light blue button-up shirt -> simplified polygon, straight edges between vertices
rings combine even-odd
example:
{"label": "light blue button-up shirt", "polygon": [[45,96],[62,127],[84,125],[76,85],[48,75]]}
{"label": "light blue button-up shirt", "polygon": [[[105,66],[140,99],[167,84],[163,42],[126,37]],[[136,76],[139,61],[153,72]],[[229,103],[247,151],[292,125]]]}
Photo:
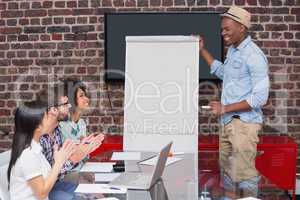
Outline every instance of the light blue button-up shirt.
{"label": "light blue button-up shirt", "polygon": [[251,107],[251,111],[235,112],[227,113],[221,116],[221,123],[224,125],[231,121],[233,115],[239,115],[241,120],[248,123],[262,123],[263,119],[261,107],[267,102],[269,90],[268,63],[266,57],[256,44],[252,41],[250,36],[249,36],[241,42],[237,48],[230,46],[227,53],[224,63],[217,60],[214,60],[211,66],[211,73],[223,80],[222,89],[221,104],[226,105],[236,103],[246,100]]}

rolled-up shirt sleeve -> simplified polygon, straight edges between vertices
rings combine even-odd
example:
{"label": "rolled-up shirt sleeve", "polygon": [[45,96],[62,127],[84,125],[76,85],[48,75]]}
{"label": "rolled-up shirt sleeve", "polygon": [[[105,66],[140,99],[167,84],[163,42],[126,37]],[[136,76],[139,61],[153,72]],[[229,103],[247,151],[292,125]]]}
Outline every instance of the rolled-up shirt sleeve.
{"label": "rolled-up shirt sleeve", "polygon": [[211,68],[210,73],[215,75],[222,80],[223,80],[224,70],[224,68],[223,63],[217,60],[214,60],[212,64],[211,63]]}
{"label": "rolled-up shirt sleeve", "polygon": [[251,94],[246,100],[249,105],[253,108],[259,108],[266,104],[267,100],[268,100],[270,83],[269,82],[268,69],[268,65],[267,60],[263,55],[257,54],[252,54],[252,55],[248,57],[247,62],[248,68],[251,76],[252,90]]}

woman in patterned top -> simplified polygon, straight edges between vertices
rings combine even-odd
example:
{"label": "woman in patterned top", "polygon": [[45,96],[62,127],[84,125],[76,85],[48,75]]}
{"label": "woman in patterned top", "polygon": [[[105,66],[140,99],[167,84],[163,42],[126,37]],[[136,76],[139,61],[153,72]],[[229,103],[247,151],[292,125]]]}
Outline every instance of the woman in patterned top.
{"label": "woman in patterned top", "polygon": [[[79,143],[83,141],[83,140],[87,143],[96,143],[101,144],[104,138],[104,134],[87,134],[87,126],[85,122],[81,117],[88,109],[90,100],[87,94],[87,89],[85,85],[81,82],[76,80],[65,80],[64,83],[64,90],[67,91],[69,102],[72,106],[70,115],[68,121],[62,121],[58,124],[63,136],[63,140],[70,139],[74,141],[75,143]],[[77,171],[80,170],[84,163],[88,158],[87,156],[86,159],[80,162],[77,167],[74,168],[73,171]],[[98,146],[100,145],[95,145]]]}

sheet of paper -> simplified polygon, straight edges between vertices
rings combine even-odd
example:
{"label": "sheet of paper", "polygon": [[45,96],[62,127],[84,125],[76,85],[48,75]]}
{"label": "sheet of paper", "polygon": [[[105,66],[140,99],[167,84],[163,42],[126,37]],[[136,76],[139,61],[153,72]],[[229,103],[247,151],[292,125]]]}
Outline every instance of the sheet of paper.
{"label": "sheet of paper", "polygon": [[[138,164],[147,165],[152,165],[152,166],[156,165],[158,157],[159,156],[155,156],[155,157],[149,159],[141,162]],[[165,165],[166,166],[167,166],[178,161],[182,160],[182,158],[176,157],[168,157],[167,161]]]}
{"label": "sheet of paper", "polygon": [[84,164],[84,165],[80,171],[83,172],[112,172],[113,168],[113,165],[116,163],[114,162],[88,162]]}
{"label": "sheet of paper", "polygon": [[107,198],[95,199],[98,200],[120,200],[118,198],[114,197],[105,197]]}
{"label": "sheet of paper", "polygon": [[127,192],[127,189],[125,188],[121,188],[111,187],[107,185],[109,184],[79,184],[75,191],[77,193],[99,193],[106,194],[111,193],[118,194],[122,194]]}
{"label": "sheet of paper", "polygon": [[245,197],[247,198],[242,198],[236,200],[260,200],[260,199],[252,197]]}
{"label": "sheet of paper", "polygon": [[95,182],[109,182],[113,180],[119,176],[120,176],[121,173],[96,173],[95,176]]}
{"label": "sheet of paper", "polygon": [[112,156],[111,160],[140,160],[141,158],[141,152],[114,152]]}

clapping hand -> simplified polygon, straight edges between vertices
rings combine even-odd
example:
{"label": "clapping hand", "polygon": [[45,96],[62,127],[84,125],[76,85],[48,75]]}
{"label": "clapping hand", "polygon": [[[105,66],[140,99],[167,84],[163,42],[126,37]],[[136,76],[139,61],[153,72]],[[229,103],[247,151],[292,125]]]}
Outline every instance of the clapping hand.
{"label": "clapping hand", "polygon": [[104,134],[98,133],[100,134],[96,133],[93,133],[95,134],[92,134],[84,138],[81,143],[88,143],[90,145],[91,149],[92,150],[88,153],[94,152],[93,151],[96,149],[101,145],[103,140],[104,140],[105,137]]}
{"label": "clapping hand", "polygon": [[81,139],[80,143],[76,146],[76,150],[74,154],[70,157],[70,159],[73,163],[77,163],[81,161],[87,156],[101,145],[104,138],[104,135],[102,134],[97,134],[96,136],[93,134],[90,135]]}
{"label": "clapping hand", "polygon": [[58,147],[55,143],[54,148],[54,159],[55,163],[59,165],[60,167],[70,158],[73,153],[74,155],[74,153],[76,149],[76,145],[70,140],[66,140],[63,145],[59,150]]}
{"label": "clapping hand", "polygon": [[93,151],[99,147],[102,143],[105,137],[105,135],[103,134],[97,134],[94,138],[94,143],[95,141],[94,145],[94,149],[91,151]]}
{"label": "clapping hand", "polygon": [[76,145],[76,149],[75,151],[70,158],[70,160],[74,163],[78,163],[84,159],[89,153],[91,150],[91,146],[88,144],[80,142],[80,143]]}

